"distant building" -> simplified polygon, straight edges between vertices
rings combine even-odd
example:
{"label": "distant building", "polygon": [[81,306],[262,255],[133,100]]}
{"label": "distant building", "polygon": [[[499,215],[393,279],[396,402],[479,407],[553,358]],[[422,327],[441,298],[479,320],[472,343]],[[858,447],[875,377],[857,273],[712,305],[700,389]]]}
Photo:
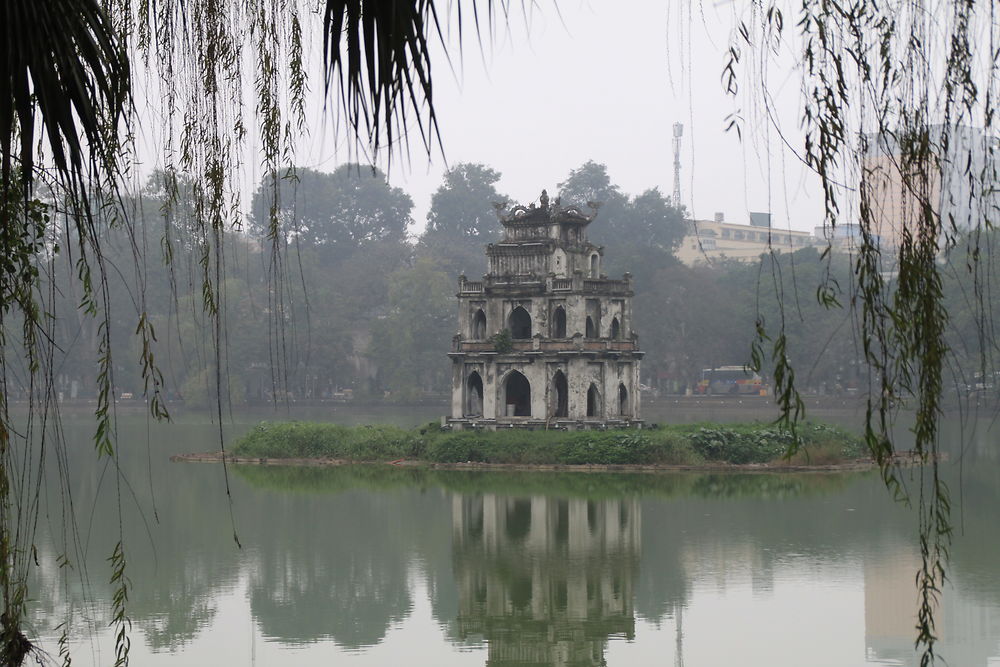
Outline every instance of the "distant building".
{"label": "distant building", "polygon": [[998,137],[987,135],[981,128],[954,126],[949,133],[947,147],[942,125],[928,127],[927,139],[930,156],[923,166],[928,169],[927,192],[916,193],[904,187],[900,170],[902,158],[899,135],[880,134],[868,136],[868,149],[861,161],[867,186],[868,202],[871,207],[871,231],[877,238],[881,249],[891,253],[899,246],[907,229],[913,232],[921,211],[921,200],[927,201],[935,214],[940,216],[943,229],[947,232],[953,230],[959,233],[980,227],[990,215],[996,221],[1000,198],[995,183],[1000,173]]}
{"label": "distant building", "polygon": [[805,247],[816,245],[816,240],[812,233],[772,228],[770,213],[750,212],[750,225],[725,222],[723,213],[716,213],[714,220],[688,220],[688,231],[676,253],[677,258],[687,265],[707,264],[717,260],[727,259],[745,262],[756,262],[761,255],[770,251],[793,252]]}
{"label": "distant building", "polygon": [[[851,254],[856,252],[862,243],[863,239],[860,225],[852,223],[840,223],[835,227],[823,226],[814,228],[814,234],[820,246],[825,247],[829,246],[834,253],[840,253]],[[881,249],[885,250],[887,254],[893,249],[884,244],[880,235],[872,235],[872,242]]]}
{"label": "distant building", "polygon": [[587,241],[586,229],[596,216],[598,204],[590,204],[590,215],[575,206],[550,205],[543,190],[540,206],[516,206],[509,210],[497,209],[506,234],[501,241],[487,246],[489,273],[479,282],[460,277],[458,330],[450,355],[453,366],[452,409],[448,423],[454,428],[498,426],[588,428],[596,426],[639,424],[639,342],[632,328],[632,280],[627,272],[622,280],[612,280],[600,272],[603,249]]}

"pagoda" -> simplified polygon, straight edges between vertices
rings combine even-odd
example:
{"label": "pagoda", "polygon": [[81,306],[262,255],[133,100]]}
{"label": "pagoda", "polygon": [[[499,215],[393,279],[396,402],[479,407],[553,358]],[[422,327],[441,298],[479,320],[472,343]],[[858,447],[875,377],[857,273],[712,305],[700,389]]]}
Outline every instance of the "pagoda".
{"label": "pagoda", "polygon": [[630,273],[615,281],[602,274],[603,249],[587,241],[587,228],[597,215],[600,204],[589,202],[585,213],[578,205],[561,206],[558,197],[551,205],[544,189],[537,205],[495,206],[504,230],[503,240],[486,246],[490,272],[478,282],[459,277],[459,329],[450,352],[453,368],[451,417],[445,421],[453,428],[599,428],[640,425],[639,367],[642,355],[632,324],[632,281]]}

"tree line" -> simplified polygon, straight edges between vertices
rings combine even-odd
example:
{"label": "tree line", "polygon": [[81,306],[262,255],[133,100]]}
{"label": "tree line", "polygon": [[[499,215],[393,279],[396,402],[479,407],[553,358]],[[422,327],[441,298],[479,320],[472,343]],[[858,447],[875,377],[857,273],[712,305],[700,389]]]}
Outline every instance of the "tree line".
{"label": "tree line", "polygon": [[[55,320],[56,355],[53,380],[64,399],[93,399],[102,349],[100,329],[108,326],[116,353],[112,367],[115,397],[141,398],[145,383],[135,331],[136,312],[145,312],[153,331],[167,399],[202,408],[213,404],[219,387],[226,403],[368,398],[404,402],[445,397],[450,388],[449,350],[457,319],[454,295],[459,274],[477,278],[487,271],[484,247],[503,233],[492,204],[511,200],[495,188],[502,174],[483,164],[462,163],[448,170],[432,198],[423,232],[413,236],[413,201],[403,189],[390,185],[382,171],[347,163],[328,173],[304,167],[263,181],[253,194],[244,226],[216,245],[196,223],[190,179],[156,171],[124,205],[132,221],[103,226],[103,261],[114,278],[107,283],[108,319],[90,317],[80,307],[79,282],[72,279],[79,258],[60,250],[78,247],[67,231],[51,236],[41,256],[48,287],[42,303],[47,311],[77,314]],[[757,323],[786,325],[785,354],[797,364],[803,389],[829,393],[864,391],[870,379],[856,326],[847,309],[825,307],[812,290],[828,282],[849,285],[854,260],[848,255],[822,257],[822,247],[762,255],[760,262],[717,261],[691,268],[673,255],[687,230],[686,213],[655,188],[632,196],[613,183],[604,165],[590,161],[571,171],[557,187],[562,202],[603,201],[599,216],[588,230],[592,241],[605,247],[604,267],[611,278],[630,271],[635,278],[634,325],[644,352],[642,382],[664,393],[682,393],[696,385],[704,368],[746,364],[751,358],[751,337]],[[982,330],[961,271],[955,271],[945,287],[954,306],[953,335],[963,385],[973,386]],[[203,292],[204,272],[215,266],[225,267],[225,276],[209,300]],[[280,229],[281,253],[267,236]],[[220,325],[206,313],[217,307]]]}

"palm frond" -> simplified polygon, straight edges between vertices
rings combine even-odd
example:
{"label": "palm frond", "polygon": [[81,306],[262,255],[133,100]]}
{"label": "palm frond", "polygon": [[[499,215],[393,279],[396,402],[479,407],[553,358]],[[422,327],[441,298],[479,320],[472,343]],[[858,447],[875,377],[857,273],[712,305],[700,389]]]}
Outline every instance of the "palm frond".
{"label": "palm frond", "polygon": [[80,176],[87,158],[87,147],[98,150],[107,131],[114,131],[127,99],[129,72],[128,60],[105,13],[97,0],[6,0],[0,12],[5,47],[0,52],[0,147],[2,151],[2,182],[5,190],[9,185],[13,166],[15,136],[20,136],[19,157],[21,174],[30,184],[35,158],[35,130],[37,122],[49,147],[53,164],[63,177]]}
{"label": "palm frond", "polygon": [[[441,17],[433,0],[326,0],[324,16],[324,40],[325,86],[327,94],[336,88],[339,109],[344,115],[356,142],[365,141],[373,154],[386,147],[391,157],[395,144],[406,137],[408,119],[413,118],[425,150],[429,153],[435,143],[440,144],[440,135],[433,100],[430,46],[433,39],[438,39],[447,57],[442,25],[450,16]],[[480,11],[480,2],[472,1],[472,18],[461,10],[461,3],[455,3],[460,48],[464,20],[471,20],[478,34],[481,20],[486,20],[490,31],[494,29],[496,15],[508,16],[508,0],[485,0],[485,11]]]}

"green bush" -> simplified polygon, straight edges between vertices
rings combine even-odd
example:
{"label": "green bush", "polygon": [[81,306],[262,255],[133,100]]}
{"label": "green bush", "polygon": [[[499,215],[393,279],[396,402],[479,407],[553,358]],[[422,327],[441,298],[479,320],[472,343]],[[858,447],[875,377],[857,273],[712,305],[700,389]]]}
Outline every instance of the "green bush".
{"label": "green bush", "polygon": [[793,443],[793,439],[790,433],[775,429],[764,429],[740,430],[720,427],[712,428],[703,427],[691,435],[692,448],[709,461],[717,461],[737,464],[766,463],[782,457]]}
{"label": "green bush", "polygon": [[[236,456],[252,458],[315,458],[375,461],[406,459],[445,463],[563,464],[568,465],[666,464],[687,465],[709,462],[741,464],[770,462],[782,458],[793,444],[792,434],[770,425],[690,425],[641,430],[578,431],[530,431],[518,429],[501,429],[497,431],[446,431],[433,424],[419,429],[407,429],[390,426],[346,426],[305,422],[271,423],[263,422],[237,443],[233,450]],[[813,448],[824,451],[824,462],[829,462],[829,452],[840,452],[839,458],[854,458],[861,454],[861,443],[842,430],[822,425],[806,424],[801,427],[800,442],[806,450]]]}

